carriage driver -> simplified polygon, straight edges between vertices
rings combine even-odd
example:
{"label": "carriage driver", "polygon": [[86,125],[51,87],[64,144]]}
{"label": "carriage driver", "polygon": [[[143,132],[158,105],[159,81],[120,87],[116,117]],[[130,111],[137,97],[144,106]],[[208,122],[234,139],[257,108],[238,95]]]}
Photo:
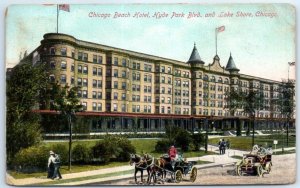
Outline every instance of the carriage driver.
{"label": "carriage driver", "polygon": [[173,161],[177,158],[177,150],[174,146],[173,144],[169,149],[168,154],[172,162]]}

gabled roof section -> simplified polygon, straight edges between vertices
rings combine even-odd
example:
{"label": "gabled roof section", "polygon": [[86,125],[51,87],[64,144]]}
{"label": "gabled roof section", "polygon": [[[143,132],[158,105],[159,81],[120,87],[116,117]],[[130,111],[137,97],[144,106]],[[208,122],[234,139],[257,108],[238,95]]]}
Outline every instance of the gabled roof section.
{"label": "gabled roof section", "polygon": [[196,46],[195,42],[194,45],[194,47],[190,57],[187,63],[199,63],[204,64],[204,63],[201,59],[197,49]]}
{"label": "gabled roof section", "polygon": [[230,52],[230,56],[227,64],[225,69],[231,71],[240,71],[236,66],[232,57],[231,53]]}

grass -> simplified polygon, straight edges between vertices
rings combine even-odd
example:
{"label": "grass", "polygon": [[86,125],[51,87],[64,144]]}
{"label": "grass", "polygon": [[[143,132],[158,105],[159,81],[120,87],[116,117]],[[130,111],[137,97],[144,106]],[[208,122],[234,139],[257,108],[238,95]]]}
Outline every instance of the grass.
{"label": "grass", "polygon": [[[286,135],[284,135],[284,138],[282,135],[274,134],[273,135],[261,136],[255,136],[254,141],[254,143],[258,145],[262,145],[264,147],[272,146],[274,150],[275,146],[274,147],[273,142],[274,140],[278,140],[278,144],[277,144],[276,148],[281,148],[283,144],[285,148],[286,146]],[[231,149],[236,149],[243,150],[247,151],[252,149],[252,137],[250,136],[246,137],[229,137],[225,138],[225,140],[229,140]],[[289,136],[289,143],[288,147],[295,147],[296,137],[292,136]],[[219,141],[220,138],[213,138],[209,139],[209,144],[217,145]]]}

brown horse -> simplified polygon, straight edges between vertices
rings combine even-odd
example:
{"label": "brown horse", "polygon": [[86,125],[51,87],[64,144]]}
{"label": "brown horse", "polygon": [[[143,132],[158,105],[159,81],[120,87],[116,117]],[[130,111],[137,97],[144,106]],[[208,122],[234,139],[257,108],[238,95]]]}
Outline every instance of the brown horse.
{"label": "brown horse", "polygon": [[151,170],[150,183],[152,178],[155,184],[157,181],[156,175],[159,174],[161,174],[161,178],[164,179],[166,178],[166,175],[167,171],[173,171],[173,168],[171,164],[171,159],[169,157],[163,156],[157,159],[154,159],[153,165],[151,166]]}

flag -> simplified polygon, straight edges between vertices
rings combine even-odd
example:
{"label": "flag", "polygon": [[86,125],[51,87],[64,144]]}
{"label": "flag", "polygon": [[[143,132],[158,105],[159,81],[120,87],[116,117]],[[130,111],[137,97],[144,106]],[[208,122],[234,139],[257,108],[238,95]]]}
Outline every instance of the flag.
{"label": "flag", "polygon": [[288,62],[289,66],[295,66],[295,62]]}
{"label": "flag", "polygon": [[225,26],[221,26],[217,28],[216,27],[216,31],[217,33],[222,32],[225,30]]}
{"label": "flag", "polygon": [[61,10],[65,11],[70,12],[70,5],[68,4],[60,4],[59,6],[59,10]]}

